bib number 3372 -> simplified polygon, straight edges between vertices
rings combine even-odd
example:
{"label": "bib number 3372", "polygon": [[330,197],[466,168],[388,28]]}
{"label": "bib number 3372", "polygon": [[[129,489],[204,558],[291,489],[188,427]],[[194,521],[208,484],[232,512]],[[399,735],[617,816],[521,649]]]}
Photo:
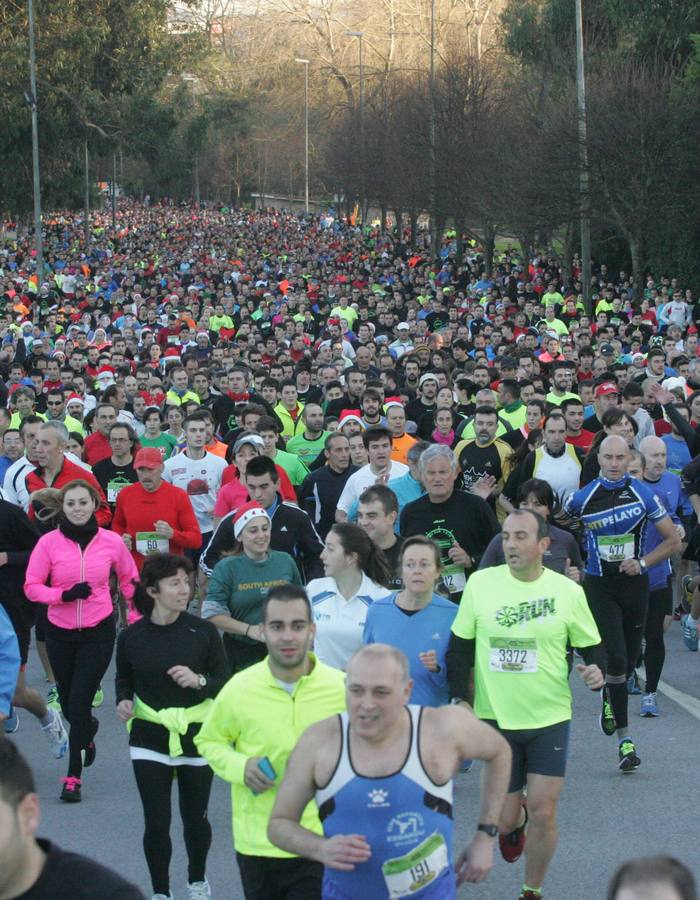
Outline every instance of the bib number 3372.
{"label": "bib number 3372", "polygon": [[489,670],[510,673],[531,673],[537,671],[537,643],[535,638],[490,638]]}

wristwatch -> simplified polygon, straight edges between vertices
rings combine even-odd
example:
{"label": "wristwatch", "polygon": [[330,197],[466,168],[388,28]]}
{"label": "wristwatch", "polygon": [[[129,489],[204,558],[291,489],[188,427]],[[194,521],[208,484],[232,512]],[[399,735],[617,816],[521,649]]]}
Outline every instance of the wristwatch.
{"label": "wristwatch", "polygon": [[199,689],[202,689],[206,687],[208,682],[207,677],[201,674],[199,675],[198,676],[198,685]]}
{"label": "wristwatch", "polygon": [[498,834],[498,825],[492,824],[488,824],[478,823],[477,830],[485,833],[491,837],[496,837]]}
{"label": "wristwatch", "polygon": [[638,561],[640,568],[640,574],[645,572],[647,569],[647,565],[646,561],[642,558],[641,557]]}

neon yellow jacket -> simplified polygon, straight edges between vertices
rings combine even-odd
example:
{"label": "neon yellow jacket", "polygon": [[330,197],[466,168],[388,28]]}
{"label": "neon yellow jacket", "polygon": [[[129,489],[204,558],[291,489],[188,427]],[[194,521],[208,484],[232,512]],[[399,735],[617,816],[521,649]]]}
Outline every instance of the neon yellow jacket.
{"label": "neon yellow jacket", "polygon": [[[276,787],[256,796],[244,783],[244,769],[249,757],[268,757],[277,775],[276,786],[281,783],[289,756],[300,736],[309,725],[345,710],[345,674],[318,661],[310,654],[314,665],[312,671],[297,682],[291,695],[280,686],[271,672],[266,659],[235,675],[218,694],[194,742],[217,775],[231,784],[233,832],[236,851],[246,855],[286,858],[292,856],[267,841],[266,831],[276,796]],[[313,800],[304,811],[301,821],[302,826],[322,835],[316,806]]]}

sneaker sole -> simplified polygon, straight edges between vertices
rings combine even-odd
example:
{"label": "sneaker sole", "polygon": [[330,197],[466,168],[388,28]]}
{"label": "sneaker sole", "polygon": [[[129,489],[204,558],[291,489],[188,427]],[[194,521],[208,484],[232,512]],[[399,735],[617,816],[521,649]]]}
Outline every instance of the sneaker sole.
{"label": "sneaker sole", "polygon": [[616,731],[616,726],[613,722],[612,730],[606,730],[604,726],[604,720],[602,714],[599,717],[599,726],[600,730],[604,735],[609,737],[614,735]]}
{"label": "sneaker sole", "polygon": [[641,761],[637,758],[636,762],[624,759],[619,762],[619,767],[620,771],[624,774],[630,774],[634,772],[640,767]]}

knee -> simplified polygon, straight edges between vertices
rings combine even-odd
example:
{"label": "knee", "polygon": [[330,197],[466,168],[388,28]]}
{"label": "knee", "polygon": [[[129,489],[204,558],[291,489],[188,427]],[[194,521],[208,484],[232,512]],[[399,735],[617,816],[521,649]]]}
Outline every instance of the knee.
{"label": "knee", "polygon": [[556,829],[557,807],[557,801],[545,798],[532,800],[528,797],[528,814],[530,823],[535,826],[549,830]]}

